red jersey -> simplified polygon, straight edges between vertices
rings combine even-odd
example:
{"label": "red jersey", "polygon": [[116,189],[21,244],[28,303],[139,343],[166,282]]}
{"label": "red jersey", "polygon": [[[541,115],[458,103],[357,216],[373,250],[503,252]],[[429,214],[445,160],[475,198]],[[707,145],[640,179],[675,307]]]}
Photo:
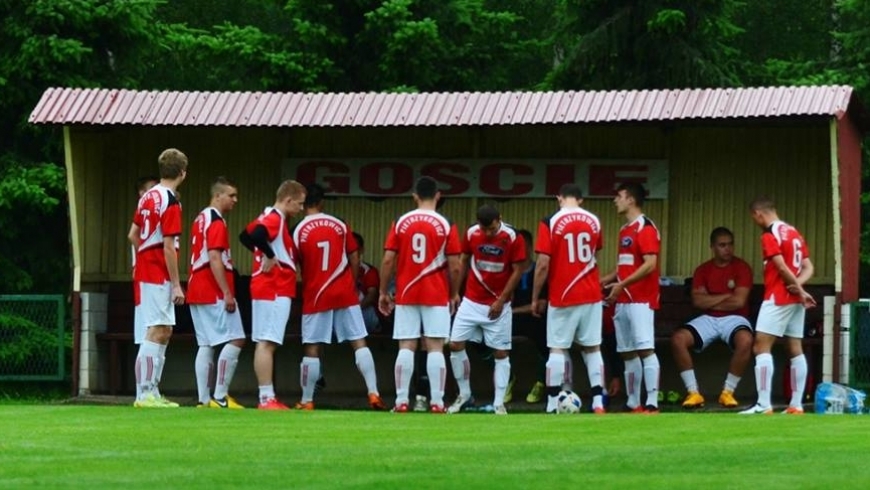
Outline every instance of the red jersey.
{"label": "red jersey", "polygon": [[802,269],[802,260],[810,256],[805,240],[796,228],[782,221],[774,221],[764,232],[761,239],[764,262],[764,282],[765,288],[764,299],[773,299],[775,305],[782,305],[798,303],[802,302],[800,296],[794,295],[788,292],[784,281],[771,259],[777,255],[782,255],[785,263],[789,270],[797,277]]}
{"label": "red jersey", "polygon": [[134,280],[148,283],[161,284],[170,280],[164,253],[164,237],[175,237],[176,253],[180,245],[178,239],[182,231],[181,220],[181,206],[174,193],[168,187],[158,184],[145,193],[139,200],[133,222],[140,230],[140,243],[137,249],[134,271]]}
{"label": "red jersey", "polygon": [[246,230],[250,235],[257,226],[264,226],[268,235],[269,244],[275,254],[278,264],[267,273],[261,270],[264,253],[257,248],[254,253],[254,264],[255,270],[252,275],[250,288],[251,292],[251,298],[255,300],[273,300],[278,296],[294,298],[296,294],[296,266],[293,251],[293,244],[286,223],[285,215],[280,211],[272,207],[266,207],[264,211],[258,218],[247,225]]}
{"label": "red jersey", "polygon": [[512,228],[502,223],[500,228],[494,236],[488,237],[479,225],[471,226],[467,231],[462,242],[462,253],[469,256],[470,272],[467,277],[464,296],[470,300],[482,305],[491,305],[503,292],[505,287],[513,272],[513,264],[524,262],[526,258],[526,247],[523,237]]}
{"label": "red jersey", "polygon": [[360,262],[357,284],[358,297],[359,301],[362,301],[370,288],[379,289],[379,270],[371,264],[364,262]]}
{"label": "red jersey", "polygon": [[[626,279],[643,265],[643,255],[660,255],[660,235],[654,223],[644,215],[640,215],[638,218],[622,227],[619,234],[619,247],[617,267],[617,277],[620,281]],[[660,269],[660,262],[657,261],[655,269],[642,279],[626,287],[617,299],[617,303],[648,303],[652,309],[658,309],[660,300],[660,289],[659,285]]]}
{"label": "red jersey", "polygon": [[[699,265],[695,270],[691,286],[695,289],[704,288],[710,295],[732,294],[737,287],[743,287],[751,289],[753,284],[752,271],[748,263],[736,256],[729,263],[723,266],[718,266],[712,259]],[[731,315],[741,315],[745,317],[749,316],[748,300],[742,309],[728,311],[706,310],[705,314],[716,317]]]}
{"label": "red jersey", "polygon": [[449,302],[449,292],[448,275],[446,271],[446,255],[458,255],[461,251],[457,229],[445,217],[435,211],[418,209],[405,214],[392,223],[383,248],[396,252],[396,304],[407,305],[446,306]]}
{"label": "red jersey", "polygon": [[549,301],[552,306],[564,307],[598,302],[602,300],[599,271],[597,265],[596,254],[603,246],[600,222],[597,216],[580,207],[567,207],[540,221],[535,251],[550,256],[548,276]]}
{"label": "red jersey", "polygon": [[302,313],[308,314],[349,307],[359,303],[348,255],[359,248],[347,224],[335,217],[324,213],[318,213],[307,216],[298,223],[293,233],[294,244],[303,278],[303,298]]}
{"label": "red jersey", "polygon": [[213,304],[224,297],[211,269],[209,258],[209,251],[214,250],[220,251],[225,277],[233,296],[235,296],[233,269],[226,224],[218,210],[209,206],[199,213],[193,223],[191,235],[191,255],[186,302],[192,304]]}

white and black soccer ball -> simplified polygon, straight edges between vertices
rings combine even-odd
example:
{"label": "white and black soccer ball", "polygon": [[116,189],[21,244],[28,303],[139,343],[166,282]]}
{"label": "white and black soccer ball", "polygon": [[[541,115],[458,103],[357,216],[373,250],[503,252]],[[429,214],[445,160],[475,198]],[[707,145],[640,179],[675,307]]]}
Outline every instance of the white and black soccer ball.
{"label": "white and black soccer ball", "polygon": [[579,396],[571,390],[561,390],[557,396],[557,413],[562,414],[574,414],[579,413],[582,407],[582,402]]}

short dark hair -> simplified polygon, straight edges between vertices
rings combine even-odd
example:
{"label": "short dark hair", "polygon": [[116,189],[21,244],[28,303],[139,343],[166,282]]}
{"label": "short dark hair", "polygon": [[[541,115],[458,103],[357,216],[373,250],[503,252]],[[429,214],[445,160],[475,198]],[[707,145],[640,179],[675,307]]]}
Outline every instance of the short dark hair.
{"label": "short dark hair", "polygon": [[356,232],[352,232],[353,237],[356,241],[359,248],[364,248],[364,241],[363,236]]}
{"label": "short dark hair", "polygon": [[721,226],[712,230],[710,237],[710,245],[713,246],[717,238],[721,236],[728,236],[733,240],[734,236],[731,230],[726,227],[721,227]]}
{"label": "short dark hair", "polygon": [[582,199],[582,192],[581,187],[574,183],[565,183],[560,187],[558,196],[564,197],[570,197],[578,199]]}
{"label": "short dark hair", "polygon": [[429,200],[434,199],[438,191],[437,186],[437,182],[434,178],[427,176],[422,176],[417,181],[415,185],[415,193],[421,200]]}
{"label": "short dark hair", "polygon": [[776,209],[774,201],[770,198],[766,196],[760,196],[752,200],[748,208],[752,211],[773,211]]}
{"label": "short dark hair", "polygon": [[142,192],[150,189],[145,187],[148,182],[160,182],[160,178],[155,175],[149,175],[140,177],[136,181],[136,192]]}
{"label": "short dark hair", "polygon": [[500,218],[499,212],[493,205],[489,204],[484,204],[478,208],[477,214],[476,216],[479,223],[484,226],[490,226],[495,220]]}
{"label": "short dark hair", "polygon": [[624,191],[631,197],[633,198],[637,207],[642,208],[645,201],[647,193],[646,190],[642,184],[634,182],[629,182],[625,183],[621,183],[617,188],[617,192]]}
{"label": "short dark hair", "polygon": [[320,204],[324,199],[326,193],[326,189],[321,185],[317,183],[308,183],[305,189],[306,195],[304,203],[304,207],[312,207]]}
{"label": "short dark hair", "polygon": [[234,184],[224,176],[219,176],[214,179],[210,188],[210,193],[212,197],[221,192],[222,192],[225,187],[230,187],[237,188]]}

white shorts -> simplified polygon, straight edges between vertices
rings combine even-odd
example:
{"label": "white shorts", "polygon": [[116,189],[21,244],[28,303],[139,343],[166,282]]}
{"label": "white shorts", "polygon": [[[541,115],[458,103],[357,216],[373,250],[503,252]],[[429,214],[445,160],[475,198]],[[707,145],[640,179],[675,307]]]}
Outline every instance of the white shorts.
{"label": "white shorts", "polygon": [[309,314],[303,314],[301,327],[303,344],[323,343],[327,344],[331,343],[333,331],[335,334],[338,342],[350,341],[365,338],[367,334],[360,307],[355,305],[350,307],[330,310]]}
{"label": "white shorts", "polygon": [[501,315],[496,320],[490,320],[488,314],[491,307],[464,298],[461,303],[454,318],[450,338],[451,342],[461,342],[470,341],[479,342],[482,338],[485,344],[493,349],[500,350],[510,350],[512,345],[512,311],[509,303],[504,305]]}
{"label": "white shorts", "polygon": [[161,284],[138,282],[140,302],[134,309],[134,339],[140,343],[144,340],[147,329],[154,326],[166,326],[173,327],[175,323],[175,309],[171,299],[171,283],[167,281]]}
{"label": "white shorts", "polygon": [[[418,339],[422,336],[425,337],[447,339],[450,333],[450,315],[448,306],[400,305],[396,305],[395,310],[393,339],[399,340]],[[421,334],[421,323],[422,325],[422,335]]]}
{"label": "white shorts", "polygon": [[292,299],[288,297],[279,296],[272,300],[252,300],[252,338],[253,342],[268,341],[282,345],[291,310]]}
{"label": "white shorts", "polygon": [[237,307],[232,313],[226,311],[225,301],[221,300],[213,304],[190,304],[190,310],[198,346],[217,346],[233,340],[244,339],[245,337],[240,314]]}
{"label": "white shorts", "polygon": [[602,331],[603,309],[601,302],[564,307],[556,307],[550,306],[547,311],[547,346],[551,348],[569,349],[574,342],[586,347],[600,346],[602,339]]}
{"label": "white shorts", "polygon": [[702,315],[686,323],[688,331],[692,332],[695,342],[695,351],[700,352],[717,340],[720,340],[733,349],[733,338],[737,331],[744,329],[752,333],[751,325],[748,319],[739,315],[731,315],[719,317],[715,317],[710,315]]}
{"label": "white shorts", "polygon": [[756,331],[780,337],[786,336],[799,339],[804,337],[805,309],[802,304],[774,305],[773,300],[764,300],[761,305],[756,324]]}
{"label": "white shorts", "polygon": [[615,309],[614,322],[617,345],[617,352],[631,352],[641,350],[654,350],[654,310],[650,308],[649,303],[617,303]]}

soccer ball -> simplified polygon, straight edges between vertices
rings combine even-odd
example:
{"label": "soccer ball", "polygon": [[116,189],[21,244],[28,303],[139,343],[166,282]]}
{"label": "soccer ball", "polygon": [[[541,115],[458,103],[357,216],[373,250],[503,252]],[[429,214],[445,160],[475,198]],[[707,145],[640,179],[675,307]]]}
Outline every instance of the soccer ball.
{"label": "soccer ball", "polygon": [[579,413],[582,406],[582,402],[579,396],[570,390],[561,390],[557,396],[557,413],[562,414],[572,414]]}

